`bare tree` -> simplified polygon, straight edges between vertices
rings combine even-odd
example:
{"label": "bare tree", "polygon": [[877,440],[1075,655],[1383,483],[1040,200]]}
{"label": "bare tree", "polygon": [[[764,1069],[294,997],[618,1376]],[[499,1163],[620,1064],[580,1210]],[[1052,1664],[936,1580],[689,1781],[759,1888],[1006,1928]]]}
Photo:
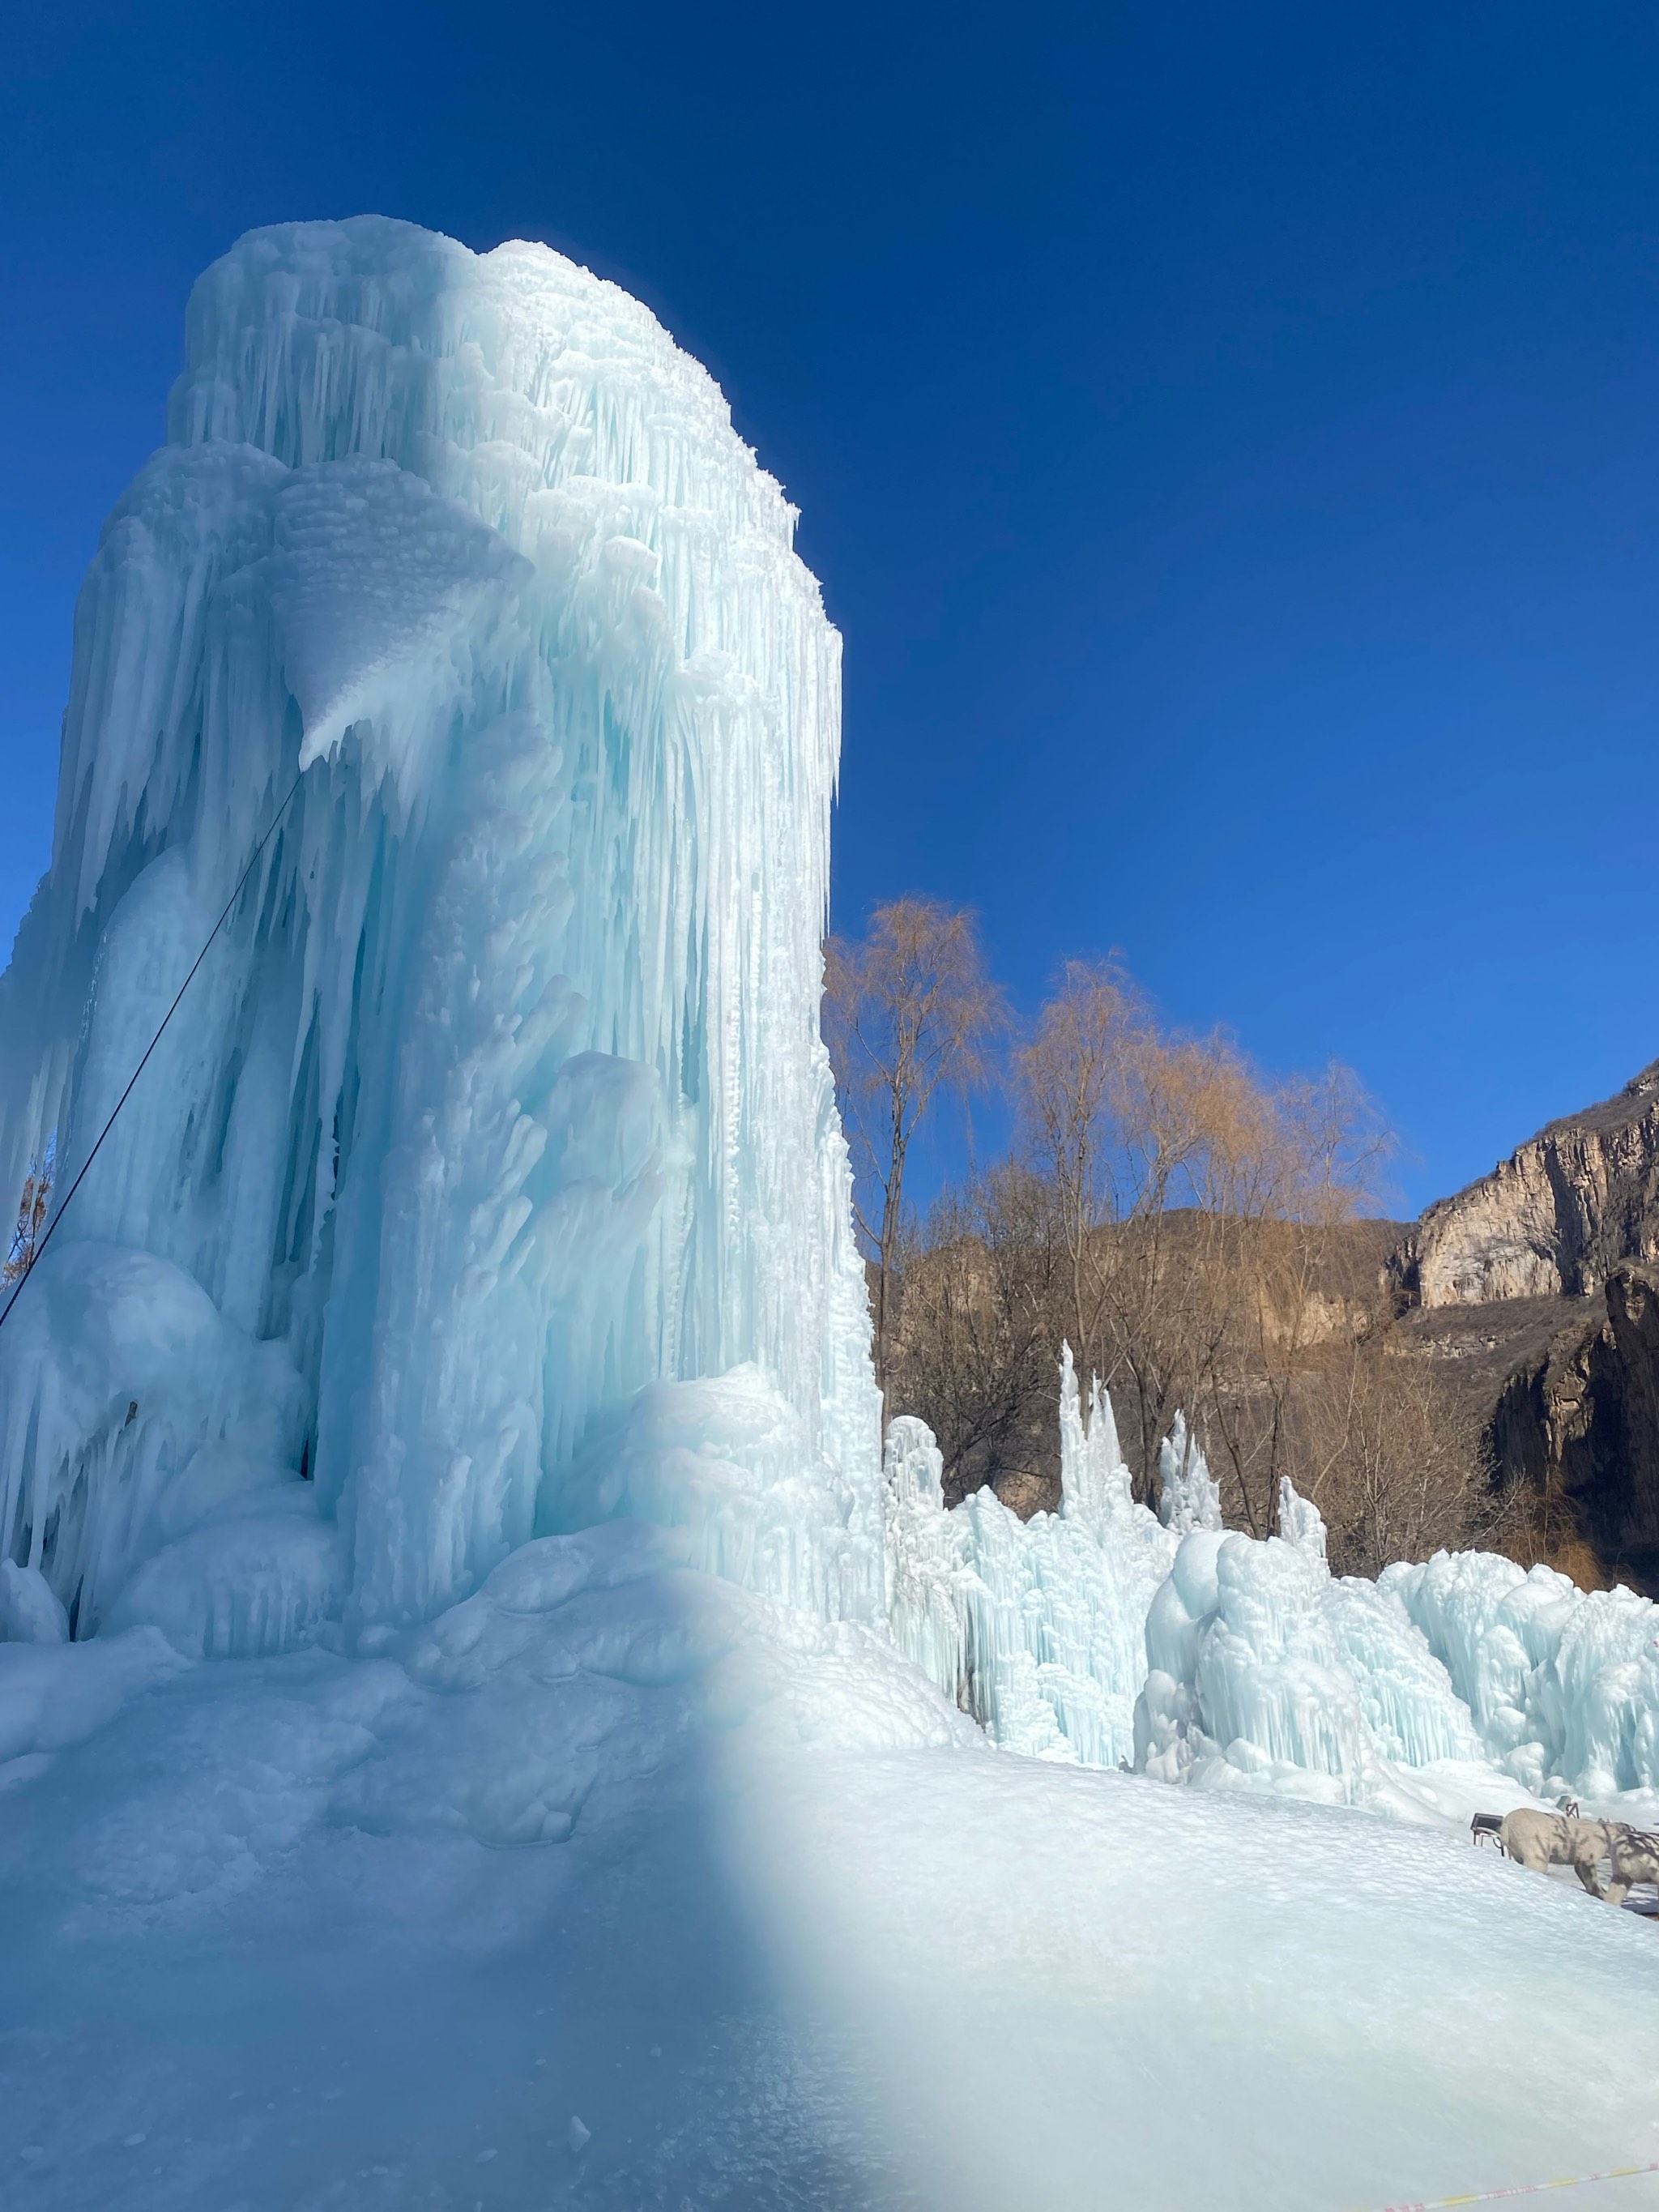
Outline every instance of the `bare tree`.
{"label": "bare tree", "polygon": [[964,1190],[945,1192],[930,1211],[923,1238],[906,1256],[902,1306],[890,1363],[894,1409],[919,1413],[931,1426],[941,1449],[947,1501],[988,1483],[1000,1490],[1019,1478],[1036,1497],[1054,1453],[1054,1345],[1063,1323],[1066,1257],[1051,1191],[1017,1163],[1005,1162],[969,1180]]}
{"label": "bare tree", "polygon": [[1318,1348],[1334,1340],[1352,1344],[1375,1334],[1380,1317],[1374,1303],[1375,1285],[1343,1285],[1340,1261],[1350,1224],[1375,1204],[1380,1170],[1391,1147],[1376,1109],[1350,1071],[1333,1062],[1321,1076],[1262,1086],[1247,1125],[1246,1160],[1233,1206],[1232,1296],[1227,1325],[1205,1377],[1206,1427],[1223,1472],[1230,1476],[1240,1517],[1255,1535],[1271,1534],[1276,1524],[1279,1476],[1287,1473],[1305,1485],[1310,1468],[1295,1402],[1318,1367]]}
{"label": "bare tree", "polygon": [[1069,1264],[1069,1331],[1081,1357],[1096,1342],[1103,1289],[1097,1232],[1103,1223],[1118,1218],[1121,1195],[1115,1166],[1118,1128],[1127,1093],[1130,1058],[1146,1035],[1148,1017],[1127,977],[1115,963],[1071,963],[1063,968],[1059,988],[1042,1009],[1034,1036],[1015,1055],[1014,1069],[1029,1156],[1052,1190],[1058,1227]]}
{"label": "bare tree", "polygon": [[1332,1565],[1338,1571],[1374,1576],[1393,1560],[1427,1559],[1436,1549],[1512,1545],[1525,1535],[1525,1498],[1502,1494],[1494,1484],[1477,1413],[1443,1383],[1430,1354],[1403,1344],[1391,1315],[1379,1304],[1371,1325],[1323,1348],[1304,1371],[1301,1393],[1306,1462],[1298,1484],[1319,1507],[1328,1524]]}
{"label": "bare tree", "polygon": [[1163,1036],[1129,980],[1116,964],[1069,963],[1014,1066],[1024,1143],[1031,1166],[1052,1188],[1069,1267],[1068,1332],[1079,1357],[1102,1372],[1123,1404],[1143,1486],[1149,1482],[1158,1441],[1181,1404],[1193,1411],[1234,1319],[1241,1225],[1273,1206],[1277,1163],[1267,1139],[1272,1109],[1243,1060],[1220,1039],[1201,1041]]}
{"label": "bare tree", "polygon": [[1237,1517],[1257,1535],[1270,1533],[1291,1444],[1288,1400],[1311,1334],[1327,1324],[1321,1289],[1330,1238],[1370,1198],[1373,1169],[1383,1151],[1373,1109],[1346,1070],[1277,1085],[1266,1081],[1224,1036],[1194,1039],[1164,1032],[1119,965],[1072,963],[1015,1064],[1025,1157],[1052,1189],[1070,1270],[1067,1328],[1076,1349],[1115,1389],[1143,1488],[1177,1407],[1200,1420]]}
{"label": "bare tree", "polygon": [[990,1044],[1003,1018],[1001,994],[984,970],[973,916],[930,898],[908,896],[875,908],[866,939],[856,945],[832,937],[825,949],[825,1030],[854,1158],[858,1223],[875,1276],[875,1365],[878,1383],[885,1395],[896,1311],[896,1277],[905,1224],[903,1185],[911,1143],[943,1088],[971,1090],[986,1078]]}

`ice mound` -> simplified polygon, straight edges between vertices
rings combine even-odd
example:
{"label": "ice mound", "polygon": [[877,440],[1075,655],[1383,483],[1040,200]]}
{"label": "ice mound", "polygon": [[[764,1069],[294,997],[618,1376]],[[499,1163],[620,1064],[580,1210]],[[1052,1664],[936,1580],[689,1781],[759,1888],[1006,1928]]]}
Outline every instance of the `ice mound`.
{"label": "ice mound", "polygon": [[10,1559],[0,1559],[0,1641],[51,1644],[68,1641],[69,1629],[66,1613],[38,1569],[21,1566]]}
{"label": "ice mound", "polygon": [[623,1411],[598,1426],[544,1518],[574,1528],[622,1514],[687,1532],[689,1559],[702,1570],[826,1620],[860,1619],[880,1571],[882,1533],[865,1494],[815,1452],[805,1423],[751,1362],[714,1378],[649,1386]]}
{"label": "ice mound", "polygon": [[207,1516],[192,1530],[144,1559],[128,1580],[110,1611],[107,1625],[113,1632],[144,1623],[160,1629],[176,1650],[195,1658],[248,1658],[300,1649],[341,1614],[346,1591],[345,1563],[339,1531],[319,1514],[314,1487],[295,1481],[258,1488]]}
{"label": "ice mound", "polygon": [[906,1416],[890,1423],[886,1448],[889,1618],[896,1644],[937,1685],[977,1717],[1000,1747],[1052,1759],[1115,1765],[1133,1752],[1134,1701],[1147,1673],[1144,1628],[1148,1607],[1173,1558],[1176,1540],[1147,1509],[1133,1502],[1107,1395],[1095,1382],[1085,1421],[1069,1346],[1061,1367],[1062,1505],[1059,1515],[1039,1513],[1024,1524],[987,1488],[946,1513],[943,1506],[939,1451],[925,1424]]}
{"label": "ice mound", "polygon": [[1433,1767],[1441,1760],[1482,1761],[1483,1752],[1443,1674],[1399,1607],[1365,1584],[1332,1582],[1311,1534],[1306,1501],[1296,1500],[1298,1542],[1196,1529],[1187,1536],[1146,1619],[1149,1673],[1136,1712],[1136,1765],[1158,1778],[1212,1787],[1257,1787],[1423,1817],[1438,1808],[1433,1791],[1425,1797],[1404,1784],[1395,1766]]}
{"label": "ice mound", "polygon": [[1133,1502],[1107,1394],[1094,1382],[1086,1420],[1068,1349],[1060,1366],[1061,1511],[1022,1522],[988,1490],[944,1510],[939,1451],[923,1422],[904,1416],[889,1425],[885,1461],[888,1615],[895,1643],[1000,1746],[1061,1763],[1128,1766],[1168,1783],[1283,1794],[1431,1821],[1569,1795],[1650,1819],[1659,1796],[1659,1607],[1628,1590],[1583,1594],[1561,1576],[1487,1555],[1438,1555],[1426,1565],[1391,1566],[1376,1583],[1329,1574],[1324,1524],[1313,1504],[1281,1482],[1278,1534],[1263,1543],[1221,1527],[1218,1489],[1181,1419],[1163,1449],[1160,1516]]}
{"label": "ice mound", "polygon": [[186,1663],[154,1628],[136,1628],[124,1635],[112,1635],[79,1644],[44,1639],[0,1642],[0,1786],[36,1778],[54,1753],[103,1729],[132,1696],[180,1672]]}
{"label": "ice mound", "polygon": [[287,1477],[295,1489],[302,1429],[301,1381],[281,1344],[255,1342],[223,1316],[198,1282],[173,1263],[147,1251],[84,1240],[53,1244],[31,1273],[0,1340],[0,1527],[9,1533],[19,1564],[41,1577],[82,1637],[100,1627],[133,1571],[216,1508],[274,1492]]}
{"label": "ice mound", "polygon": [[[369,218],[252,233],[197,285],[166,446],[113,509],[80,598],[52,860],[0,986],[0,1190],[56,1137],[59,1189],[70,1183],[260,839],[287,811],[0,1343],[0,1551],[42,1575],[82,1635],[106,1619],[153,1620],[188,1649],[229,1656],[286,1649],[332,1615],[357,1630],[431,1617],[542,1528],[570,1527],[594,1486],[575,1461],[645,1389],[753,1370],[757,1413],[724,1474],[694,1444],[676,1492],[657,1446],[624,1446],[628,1483],[665,1521],[708,1516],[698,1558],[831,1616],[880,1618],[879,1461],[862,1277],[850,1233],[848,1167],[817,1021],[830,802],[839,743],[839,641],[793,544],[793,512],[735,433],[719,390],[637,302],[543,246],[514,243],[482,256],[409,225]],[[314,1504],[169,1503],[223,1446],[260,1482],[303,1474]]]}
{"label": "ice mound", "polygon": [[1630,1793],[1659,1793],[1659,1606],[1626,1589],[1583,1593],[1565,1577],[1540,1565],[1528,1571],[1496,1554],[1440,1554],[1425,1564],[1390,1566],[1379,1579],[1381,1589],[1402,1607],[1443,1664],[1491,1752],[1531,1788],[1603,1800]]}

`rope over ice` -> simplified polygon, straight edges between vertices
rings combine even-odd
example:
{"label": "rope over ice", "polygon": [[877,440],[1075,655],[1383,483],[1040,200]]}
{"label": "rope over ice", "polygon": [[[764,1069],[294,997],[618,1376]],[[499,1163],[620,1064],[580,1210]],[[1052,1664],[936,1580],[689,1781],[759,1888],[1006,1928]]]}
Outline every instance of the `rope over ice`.
{"label": "rope over ice", "polygon": [[1381,2212],[1449,2212],[1449,2209],[1512,2198],[1639,2174],[1659,2172],[1659,2160],[1579,2176],[1561,2178],[1446,2197],[1437,2200],[1420,2200],[1379,2209]]}
{"label": "rope over ice", "polygon": [[255,848],[225,906],[171,1003],[77,1174],[40,1238],[28,1264],[0,1313],[0,1328],[3,1327],[23,1288],[76,1194],[187,990],[237,902],[258,860],[298,790],[305,771],[301,769]]}

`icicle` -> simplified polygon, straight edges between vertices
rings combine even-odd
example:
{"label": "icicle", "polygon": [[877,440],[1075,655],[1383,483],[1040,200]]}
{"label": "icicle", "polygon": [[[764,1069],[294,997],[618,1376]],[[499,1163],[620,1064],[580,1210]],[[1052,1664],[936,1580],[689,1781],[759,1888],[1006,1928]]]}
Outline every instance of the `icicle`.
{"label": "icicle", "polygon": [[1097,1376],[1091,1378],[1086,1428],[1081,1415],[1078,1385],[1069,1343],[1062,1342],[1060,1370],[1061,1516],[1087,1527],[1103,1539],[1110,1523],[1127,1512],[1133,1495],[1131,1472],[1122,1459],[1109,1397]]}
{"label": "icicle", "polygon": [[1279,1486],[1279,1534],[1298,1553],[1317,1573],[1328,1572],[1327,1556],[1327,1534],[1324,1522],[1315,1504],[1298,1495],[1288,1477],[1281,1477]]}
{"label": "icicle", "polygon": [[1160,1488],[1159,1517],[1164,1526],[1178,1535],[1195,1529],[1218,1530],[1223,1527],[1218,1488],[1209,1474],[1203,1452],[1189,1432],[1183,1413],[1177,1410],[1170,1434],[1159,1446]]}

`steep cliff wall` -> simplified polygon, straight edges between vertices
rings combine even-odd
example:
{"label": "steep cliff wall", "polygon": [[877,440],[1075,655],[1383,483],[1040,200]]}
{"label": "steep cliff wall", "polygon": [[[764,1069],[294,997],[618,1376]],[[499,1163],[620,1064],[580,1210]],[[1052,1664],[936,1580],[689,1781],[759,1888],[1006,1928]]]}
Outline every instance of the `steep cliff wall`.
{"label": "steep cliff wall", "polygon": [[1659,1586],[1659,1271],[1626,1261],[1613,1269],[1589,1313],[1578,1308],[1549,1345],[1521,1361],[1499,1392],[1488,1429],[1496,1462],[1508,1478],[1530,1480],[1550,1509],[1560,1508],[1613,1575],[1651,1592]]}
{"label": "steep cliff wall", "polygon": [[1427,1308],[1545,1296],[1581,1297],[1595,1294],[1621,1263],[1659,1261],[1659,1061],[1654,1062],[1613,1098],[1547,1126],[1482,1180],[1431,1206],[1389,1260],[1389,1276],[1404,1301]]}
{"label": "steep cliff wall", "polygon": [[1608,1577],[1659,1590],[1659,1081],[1656,1060],[1611,1099],[1548,1125],[1480,1182],[1430,1206],[1386,1259],[1385,1277],[1405,1313],[1406,1338],[1458,1381],[1459,1395],[1480,1420],[1498,1481],[1528,1486],[1540,1499],[1539,1529],[1547,1549],[1587,1545]]}

